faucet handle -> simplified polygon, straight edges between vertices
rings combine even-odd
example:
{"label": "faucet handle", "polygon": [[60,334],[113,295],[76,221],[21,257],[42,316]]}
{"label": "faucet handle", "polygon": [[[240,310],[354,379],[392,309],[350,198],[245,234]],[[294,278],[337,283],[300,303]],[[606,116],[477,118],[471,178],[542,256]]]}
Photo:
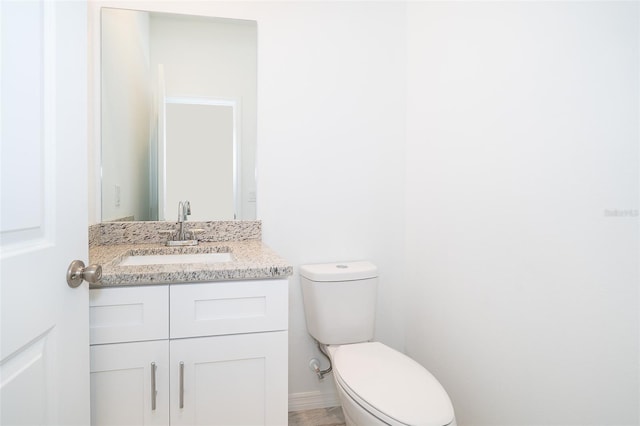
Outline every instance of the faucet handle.
{"label": "faucet handle", "polygon": [[169,241],[175,237],[176,231],[174,230],[159,230],[158,233],[162,235],[167,235]]}
{"label": "faucet handle", "polygon": [[193,229],[189,229],[188,232],[190,232],[193,240],[197,240],[196,234],[201,233],[202,233],[206,230],[203,229],[195,228]]}

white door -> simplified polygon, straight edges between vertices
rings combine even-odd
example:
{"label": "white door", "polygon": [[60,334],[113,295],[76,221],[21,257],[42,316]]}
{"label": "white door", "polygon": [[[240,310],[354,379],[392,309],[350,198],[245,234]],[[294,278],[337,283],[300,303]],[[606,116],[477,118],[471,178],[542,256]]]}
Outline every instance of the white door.
{"label": "white door", "polygon": [[0,87],[1,96],[0,195],[0,419],[1,425],[87,425],[89,421],[89,363],[88,290],[86,282],[74,290],[67,286],[65,275],[70,262],[75,259],[88,260],[87,235],[87,15],[85,2],[72,1],[4,1],[0,2],[1,56]]}

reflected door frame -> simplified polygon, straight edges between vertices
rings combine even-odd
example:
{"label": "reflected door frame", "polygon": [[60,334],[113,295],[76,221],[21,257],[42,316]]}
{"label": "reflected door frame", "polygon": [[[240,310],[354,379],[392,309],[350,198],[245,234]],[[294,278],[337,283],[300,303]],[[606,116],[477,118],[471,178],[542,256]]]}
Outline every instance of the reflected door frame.
{"label": "reflected door frame", "polygon": [[234,219],[243,217],[241,209],[242,207],[240,190],[241,186],[241,133],[242,129],[241,116],[241,99],[234,97],[199,97],[177,96],[161,96],[162,101],[160,107],[158,125],[157,176],[157,200],[152,200],[158,207],[158,221],[173,220],[177,213],[176,206],[166,206],[166,152],[167,148],[166,133],[166,104],[221,106],[231,107],[233,118],[233,148],[233,187]]}

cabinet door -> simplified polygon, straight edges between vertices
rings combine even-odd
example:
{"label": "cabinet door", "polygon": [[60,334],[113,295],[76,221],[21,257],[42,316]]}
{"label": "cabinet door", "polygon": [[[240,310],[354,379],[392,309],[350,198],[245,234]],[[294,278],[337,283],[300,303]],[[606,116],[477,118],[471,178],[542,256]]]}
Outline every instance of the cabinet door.
{"label": "cabinet door", "polygon": [[183,425],[240,426],[269,425],[278,426],[287,425],[288,386],[287,369],[287,331],[171,340],[170,347],[171,365],[170,378],[172,386],[171,393],[171,426]]}
{"label": "cabinet door", "polygon": [[[140,342],[91,346],[91,422],[92,426],[113,425],[131,426],[154,425],[169,425],[169,343],[167,339],[162,341]],[[154,386],[157,391],[154,396]]]}

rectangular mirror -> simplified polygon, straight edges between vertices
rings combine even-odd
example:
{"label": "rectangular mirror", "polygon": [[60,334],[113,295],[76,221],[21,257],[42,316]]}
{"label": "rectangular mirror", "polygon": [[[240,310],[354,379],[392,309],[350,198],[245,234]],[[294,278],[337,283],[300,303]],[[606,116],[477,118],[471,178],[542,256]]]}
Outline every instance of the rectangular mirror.
{"label": "rectangular mirror", "polygon": [[256,193],[255,168],[257,113],[257,22],[250,21],[109,8],[102,8],[101,16],[101,221],[133,220],[177,220],[178,201],[190,200],[192,213],[190,220],[256,220]]}

